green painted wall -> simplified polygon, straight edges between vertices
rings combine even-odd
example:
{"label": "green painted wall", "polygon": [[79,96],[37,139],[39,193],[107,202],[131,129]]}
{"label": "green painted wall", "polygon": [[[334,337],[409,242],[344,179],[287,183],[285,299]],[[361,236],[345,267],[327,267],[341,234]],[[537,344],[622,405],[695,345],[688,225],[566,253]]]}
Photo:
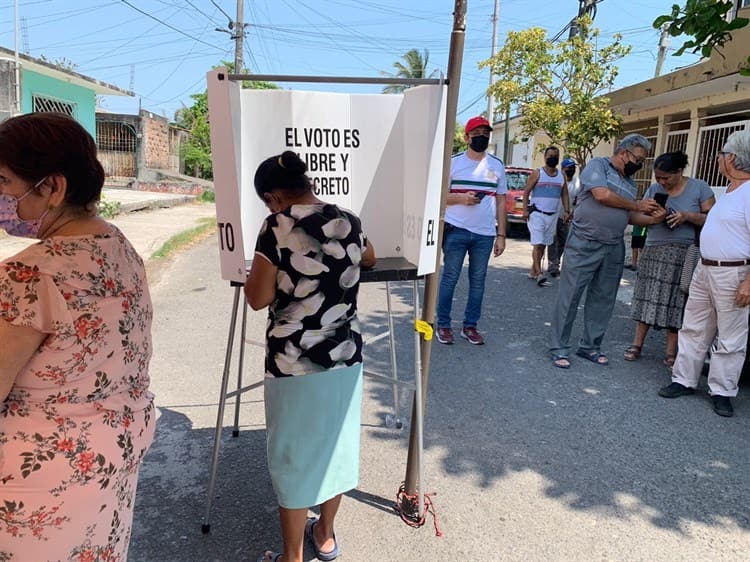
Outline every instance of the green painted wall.
{"label": "green painted wall", "polygon": [[40,95],[70,103],[74,106],[74,118],[81,123],[92,136],[96,137],[95,110],[96,100],[94,90],[75,85],[28,70],[22,69],[22,113],[29,113],[33,110],[32,95]]}

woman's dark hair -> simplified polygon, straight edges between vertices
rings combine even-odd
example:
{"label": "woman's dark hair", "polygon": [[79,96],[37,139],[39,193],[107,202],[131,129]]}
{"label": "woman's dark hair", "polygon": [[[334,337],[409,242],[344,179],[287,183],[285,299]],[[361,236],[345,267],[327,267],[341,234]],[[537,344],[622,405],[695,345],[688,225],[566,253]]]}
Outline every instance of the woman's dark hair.
{"label": "woman's dark hair", "polygon": [[665,153],[656,158],[654,162],[653,169],[669,173],[675,173],[678,171],[682,170],[687,166],[688,160],[688,155],[681,151],[671,152]]}
{"label": "woman's dark hair", "polygon": [[295,153],[291,151],[286,151],[279,155],[270,157],[261,163],[254,176],[254,184],[258,196],[263,200],[263,195],[276,189],[288,191],[303,192],[312,189],[311,180],[305,174],[307,167],[306,163]]}
{"label": "woman's dark hair", "polygon": [[71,206],[89,209],[99,200],[104,181],[104,171],[97,157],[97,151],[94,139],[81,125],[72,118],[64,114],[51,112],[42,112],[22,115],[8,119],[0,124],[0,161],[21,178],[34,184],[51,175],[62,174],[67,181],[66,203]]}

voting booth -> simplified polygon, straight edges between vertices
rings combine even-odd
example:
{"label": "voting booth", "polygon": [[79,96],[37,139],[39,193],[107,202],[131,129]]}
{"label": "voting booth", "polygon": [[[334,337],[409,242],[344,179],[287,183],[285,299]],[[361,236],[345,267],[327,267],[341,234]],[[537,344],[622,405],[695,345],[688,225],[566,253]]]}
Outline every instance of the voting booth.
{"label": "voting booth", "polygon": [[[401,425],[398,413],[398,384],[413,387],[421,404],[420,376],[415,376],[415,384],[398,381],[389,282],[413,280],[414,320],[419,318],[418,278],[436,271],[447,88],[440,80],[428,80],[399,94],[355,94],[273,89],[259,90],[242,88],[242,80],[305,81],[288,77],[257,77],[228,74],[224,68],[207,73],[209,114],[221,271],[222,278],[235,288],[219,402],[203,532],[210,532],[209,518],[218,464],[220,439],[226,399],[236,398],[233,435],[238,436],[240,394],[262,385],[262,380],[243,388],[242,379],[247,308],[242,291],[260,227],[269,211],[254,189],[253,179],[257,167],[267,158],[291,149],[306,162],[316,197],[354,212],[361,218],[363,230],[375,248],[378,262],[374,270],[362,270],[360,282],[385,282],[389,323],[385,331],[364,343],[387,337],[390,345],[391,374],[383,374],[365,370],[365,375],[390,383],[394,390],[394,425]],[[240,339],[236,390],[227,393],[234,340]],[[358,82],[366,80],[321,78],[317,82]],[[414,422],[421,436],[421,408]],[[418,335],[415,331],[415,362],[419,360]],[[236,335],[240,308],[243,314],[238,339]],[[370,79],[370,83],[383,83],[385,79]]]}

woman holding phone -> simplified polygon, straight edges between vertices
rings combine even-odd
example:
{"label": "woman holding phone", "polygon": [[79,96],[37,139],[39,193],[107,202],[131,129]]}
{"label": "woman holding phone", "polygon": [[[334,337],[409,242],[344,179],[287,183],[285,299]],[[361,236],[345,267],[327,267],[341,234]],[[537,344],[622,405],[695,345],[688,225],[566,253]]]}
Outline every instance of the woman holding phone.
{"label": "woman holding phone", "polygon": [[647,225],[649,232],[638,270],[632,303],[631,316],[637,323],[633,343],[625,350],[624,360],[634,361],[640,358],[646,336],[650,327],[667,329],[667,337],[664,365],[671,369],[675,359],[677,348],[677,333],[681,326],[686,296],[679,288],[682,269],[687,249],[696,239],[696,230],[705,223],[706,214],[715,202],[714,194],[706,182],[685,176],[684,171],[687,164],[687,155],[679,151],[662,154],[654,161],[654,177],[656,182],[649,187],[643,198],[654,198],[662,207],[660,211],[651,215],[639,213],[633,216],[635,224]]}

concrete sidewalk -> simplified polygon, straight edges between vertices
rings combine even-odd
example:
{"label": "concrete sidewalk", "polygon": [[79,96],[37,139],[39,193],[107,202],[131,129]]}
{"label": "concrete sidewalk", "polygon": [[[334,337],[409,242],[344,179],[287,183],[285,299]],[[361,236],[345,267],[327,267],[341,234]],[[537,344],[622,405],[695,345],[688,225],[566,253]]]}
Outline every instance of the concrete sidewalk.
{"label": "concrete sidewalk", "polygon": [[[199,225],[202,218],[215,217],[215,205],[211,203],[197,203],[195,196],[179,194],[113,189],[104,189],[103,193],[107,200],[121,202],[121,213],[110,221],[123,231],[139,253],[146,261],[168,240],[175,235]],[[36,241],[35,240],[8,236],[0,229],[0,260],[10,257]]]}

